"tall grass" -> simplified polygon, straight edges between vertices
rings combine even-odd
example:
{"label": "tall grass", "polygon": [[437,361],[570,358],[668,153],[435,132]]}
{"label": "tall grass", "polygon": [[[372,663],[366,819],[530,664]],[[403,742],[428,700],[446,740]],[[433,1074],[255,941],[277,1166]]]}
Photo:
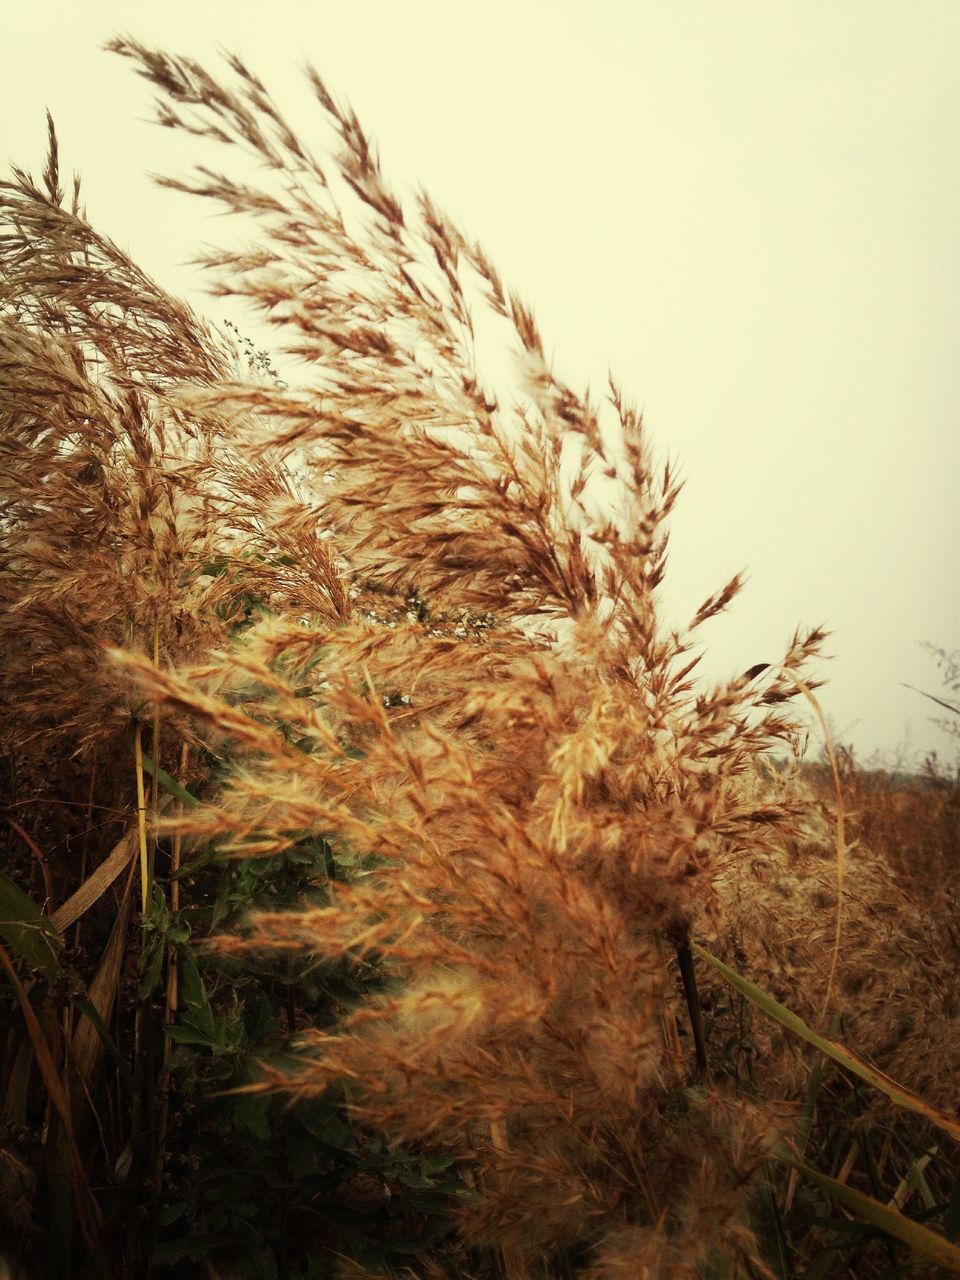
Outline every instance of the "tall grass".
{"label": "tall grass", "polygon": [[[485,254],[421,193],[409,211],[388,188],[362,126],[311,70],[310,84],[336,140],[333,166],[314,157],[239,58],[222,82],[195,63],[120,38],[110,44],[158,89],[157,119],[203,143],[253,155],[265,177],[255,185],[201,163],[190,178],[163,181],[259,223],[258,248],[206,254],[214,294],[246,299],[276,328],[278,348],[297,373],[251,380],[227,340],[162,292],[62,198],[55,134],[42,184],[19,171],[3,189],[3,522],[0,534],[0,640],[6,669],[0,725],[17,822],[36,846],[59,850],[45,889],[49,916],[89,874],[89,832],[129,841],[120,921],[139,873],[145,927],[166,912],[166,850],[198,869],[211,859],[278,860],[319,839],[350,874],[314,874],[299,909],[260,910],[210,943],[221,964],[300,957],[355,973],[373,963],[382,980],[328,1007],[321,1026],[297,1026],[298,1059],[266,1062],[241,1097],[339,1098],[356,1130],[453,1163],[464,1181],[453,1202],[461,1274],[498,1260],[507,1277],[775,1275],[770,1236],[770,1162],[787,1152],[800,1061],[770,1044],[787,1086],[748,1087],[723,1058],[708,1062],[690,937],[725,946],[792,1004],[791,949],[803,952],[802,1012],[824,1032],[854,1005],[848,935],[839,937],[838,995],[823,1012],[837,903],[835,880],[811,910],[801,851],[818,819],[809,796],[769,774],[764,754],[797,738],[793,703],[824,638],[820,629],[794,635],[783,658],[708,689],[694,683],[699,629],[736,598],[736,576],[702,604],[684,634],[663,629],[657,609],[677,480],[654,460],[640,416],[614,384],[603,406],[558,381],[531,312],[502,282]],[[493,387],[475,358],[478,308],[515,358],[516,385]],[[132,1254],[115,1246],[92,1193],[80,1228],[100,1273],[121,1274]],[[169,1070],[142,986],[131,1049],[148,1083]],[[63,1089],[67,1138],[86,1104],[69,1037],[51,1066]],[[105,949],[96,1012],[106,1025],[123,986],[120,950]],[[175,964],[142,942],[166,979],[165,1018],[179,1008]],[[136,809],[151,820],[140,869],[133,856]],[[921,1253],[935,1237],[916,1225],[903,1238]],[[162,1171],[165,1118],[151,1139]],[[181,802],[161,812],[159,782]],[[879,944],[876,971],[890,974],[889,954]]]}

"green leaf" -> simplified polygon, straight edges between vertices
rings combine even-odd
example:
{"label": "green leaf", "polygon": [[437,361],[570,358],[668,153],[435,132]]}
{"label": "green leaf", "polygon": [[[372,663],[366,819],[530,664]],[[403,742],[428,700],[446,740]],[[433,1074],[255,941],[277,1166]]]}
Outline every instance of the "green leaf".
{"label": "green leaf", "polygon": [[146,1000],[152,995],[161,981],[166,950],[166,941],[170,920],[170,913],[162,889],[154,883],[147,913],[144,919],[144,933],[138,965],[140,976],[138,993],[141,1000]]}
{"label": "green leaf", "polygon": [[62,938],[53,923],[40,907],[7,876],[0,872],[0,934],[21,957],[51,981],[56,974],[58,952],[62,944]]}
{"label": "green leaf", "polygon": [[187,1259],[197,1261],[210,1253],[213,1242],[204,1232],[194,1231],[187,1235],[171,1241],[161,1242],[149,1253],[152,1265],[168,1267],[173,1266]]}
{"label": "green leaf", "polygon": [[184,1024],[166,1024],[164,1030],[169,1039],[178,1044],[195,1045],[210,1047],[213,1042],[212,1032],[203,1031]]}
{"label": "green leaf", "polygon": [[183,913],[179,912],[171,915],[169,927],[167,933],[167,940],[169,944],[177,946],[185,943],[191,938],[191,926]]}
{"label": "green leaf", "polygon": [[180,965],[181,1014],[181,1021],[190,1025],[201,1032],[206,1032],[209,1038],[213,1037],[215,1022],[212,1006],[195,960],[189,955],[184,955]]}
{"label": "green leaf", "polygon": [[162,939],[155,939],[150,946],[144,948],[140,958],[141,968],[141,977],[138,989],[138,995],[141,1000],[148,1000],[159,986],[162,977],[165,948]]}
{"label": "green leaf", "polygon": [[168,1226],[183,1217],[187,1210],[187,1204],[183,1201],[177,1201],[167,1206],[160,1210],[157,1216],[158,1223],[162,1226]]}
{"label": "green leaf", "polygon": [[267,1142],[270,1136],[270,1129],[268,1114],[269,1101],[260,1096],[245,1095],[238,1098],[232,1108],[234,1125],[236,1129],[251,1136],[261,1142]]}
{"label": "green leaf", "polygon": [[214,577],[220,576],[229,566],[230,561],[224,556],[215,556],[201,568],[200,575]]}
{"label": "green leaf", "polygon": [[429,1177],[411,1170],[400,1171],[395,1175],[398,1182],[404,1186],[417,1190],[433,1189],[435,1186],[434,1180]]}
{"label": "green leaf", "polygon": [[179,800],[187,807],[199,807],[200,801],[173,779],[162,767],[158,767],[150,756],[143,754],[142,758],[144,771],[156,779],[161,787],[175,798]]}
{"label": "green leaf", "polygon": [[325,1117],[319,1122],[304,1115],[297,1115],[300,1122],[314,1138],[335,1149],[350,1152],[357,1150],[357,1139],[353,1128],[349,1122],[335,1115]]}
{"label": "green leaf", "polygon": [[88,1018],[93,1025],[105,1049],[114,1061],[118,1069],[122,1082],[132,1097],[133,1089],[133,1077],[128,1063],[121,1055],[96,1007],[85,997],[73,996],[70,1003],[84,1016]]}

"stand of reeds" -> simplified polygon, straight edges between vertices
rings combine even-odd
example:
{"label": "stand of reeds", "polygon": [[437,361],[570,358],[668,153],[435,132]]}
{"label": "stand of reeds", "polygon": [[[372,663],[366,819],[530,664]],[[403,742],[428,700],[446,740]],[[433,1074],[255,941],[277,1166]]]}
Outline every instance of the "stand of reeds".
{"label": "stand of reeds", "polygon": [[[851,1166],[817,1171],[806,1158],[825,1061],[955,1140],[950,1114],[883,1077],[836,1038],[850,995],[841,906],[849,896],[841,793],[837,842],[818,836],[824,897],[805,947],[804,1019],[773,998],[756,967],[774,875],[799,892],[795,863],[819,820],[809,794],[764,762],[797,742],[796,701],[824,633],[795,633],[783,657],[710,688],[696,683],[699,629],[735,599],[738,576],[705,601],[681,635],[657,620],[676,477],[653,457],[641,417],[614,383],[600,404],[553,374],[533,317],[479,248],[421,193],[407,208],[387,186],[368,137],[312,70],[309,81],[335,138],[333,162],[317,159],[242,61],[229,57],[229,84],[194,63],[119,38],[110,45],[157,88],[159,122],[256,164],[254,180],[199,161],[191,178],[162,181],[258,224],[258,246],[204,255],[214,295],[245,299],[275,330],[285,381],[262,359],[252,375],[235,343],[167,295],[86,220],[78,195],[63,197],[55,132],[41,183],[20,170],[2,187],[0,637],[4,668],[0,729],[15,879],[32,888],[43,869],[42,907],[9,878],[1,960],[15,996],[19,1046],[6,1043],[4,1101],[10,1161],[24,1148],[43,1178],[8,1174],[21,1199],[6,1225],[29,1244],[37,1205],[75,1232],[47,1254],[50,1275],[119,1276],[222,1261],[174,1223],[200,1211],[178,1192],[178,1110],[236,1104],[231,1124],[267,1140],[286,1123],[262,1110],[271,1096],[328,1109],[316,1140],[337,1172],[312,1211],[331,1220],[324,1263],[287,1260],[287,1275],[325,1275],[335,1256],[383,1273],[403,1265],[396,1249],[374,1265],[349,1233],[358,1214],[391,1213],[422,1184],[444,1196],[450,1230],[408,1248],[421,1274],[616,1277],[796,1276],[802,1251],[786,1220],[801,1180],[867,1228],[861,1276],[909,1256],[956,1271],[960,1251],[944,1236],[885,1202],[880,1174],[871,1192],[850,1186]],[[254,1051],[253,1015],[229,1019],[229,994],[244,964],[272,991],[291,965],[323,976],[324,994],[282,1003],[294,1052]],[[770,1059],[821,1072],[798,1091],[744,1076],[747,1007],[767,1016]],[[477,356],[476,312],[514,358],[515,384],[492,386]],[[710,1033],[737,1001],[737,1050],[711,1055]],[[295,895],[274,893],[270,867],[305,867]],[[240,874],[207,891],[211,866],[260,876],[260,898]],[[209,1070],[247,1046],[247,1068]],[[206,1080],[210,1096],[191,1097],[185,1079]],[[750,966],[753,982],[713,952]]]}

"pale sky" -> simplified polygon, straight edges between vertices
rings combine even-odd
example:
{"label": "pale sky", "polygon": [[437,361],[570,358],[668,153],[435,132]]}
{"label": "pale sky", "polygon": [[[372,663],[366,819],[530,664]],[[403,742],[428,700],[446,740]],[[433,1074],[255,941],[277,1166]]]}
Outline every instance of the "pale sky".
{"label": "pale sky", "polygon": [[559,375],[601,395],[609,369],[640,406],[657,455],[676,458],[688,482],[675,515],[663,604],[665,620],[679,625],[737,570],[747,569],[749,585],[727,614],[704,629],[707,674],[724,676],[781,656],[794,626],[824,623],[832,631],[822,703],[839,733],[861,756],[951,752],[951,742],[929,721],[936,709],[900,682],[940,693],[938,673],[920,641],[960,648],[956,561],[960,514],[960,7],[957,0],[620,0],[485,0],[352,0],[347,4],[195,0],[146,5],[90,0],[9,6],[0,53],[0,160],[42,171],[47,105],[58,124],[63,172],[81,171],[89,216],[162,283],[217,320],[228,314],[257,339],[257,325],[201,294],[186,260],[230,229],[195,201],[153,188],[148,172],[184,174],[199,156],[191,139],[148,125],[151,90],[127,62],[99,50],[115,31],[214,63],[218,46],[237,51],[265,81],[297,130],[318,149],[328,134],[297,69],[308,59],[377,140],[387,178],[399,192],[418,183],[488,252],[510,286],[531,304]]}

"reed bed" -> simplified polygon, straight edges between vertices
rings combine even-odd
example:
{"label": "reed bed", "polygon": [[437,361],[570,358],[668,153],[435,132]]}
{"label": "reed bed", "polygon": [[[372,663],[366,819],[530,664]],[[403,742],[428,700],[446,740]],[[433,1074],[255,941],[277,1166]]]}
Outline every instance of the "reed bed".
{"label": "reed bed", "polygon": [[[797,699],[811,693],[824,631],[796,632],[782,656],[711,688],[696,682],[700,629],[735,600],[738,576],[705,601],[682,634],[658,622],[669,516],[680,490],[670,465],[656,463],[640,416],[614,383],[602,405],[554,376],[531,311],[501,280],[486,254],[421,193],[407,206],[389,189],[368,136],[311,69],[309,81],[334,142],[318,160],[246,65],[231,55],[224,80],[195,63],[119,38],[110,45],[157,89],[156,119],[227,157],[164,183],[257,224],[257,247],[203,256],[213,296],[243,299],[274,327],[285,380],[155,285],[63,195],[55,130],[41,183],[20,170],[2,187],[0,640],[5,668],[0,716],[11,854],[8,899],[12,1027],[4,1057],[7,1178],[19,1197],[6,1225],[36,1252],[38,1205],[76,1231],[44,1261],[50,1275],[136,1275],[150,1268],[312,1277],[336,1273],[608,1278],[802,1275],[837,1253],[813,1201],[839,1195],[864,1277],[900,1265],[957,1267],[948,1087],[949,936],[931,937],[877,856],[852,852],[807,788],[768,763],[797,749]],[[901,1080],[910,1143],[942,1135],[924,1182],[944,1235],[886,1203],[883,1179],[906,1177],[900,1151],[864,1191],[862,1165],[809,1171],[803,1159],[834,1141],[846,1097],[873,1080],[841,1044],[849,1087],[827,1079],[817,1131],[816,1050],[786,1046],[774,996],[834,1044],[840,1027]],[[203,1112],[231,1118],[216,1142],[291,1140],[291,1116],[312,1115],[310,1230],[323,1220],[311,1252],[260,1227],[238,1225],[197,1174],[213,1142]],[[511,356],[515,382],[494,385],[476,354],[493,336]],[[910,1027],[883,1007],[908,942]],[[718,977],[714,951],[759,985],[748,1036],[743,993]],[[284,1027],[261,1005],[286,981]],[[150,1225],[141,1238],[122,1225],[132,1208]]]}

